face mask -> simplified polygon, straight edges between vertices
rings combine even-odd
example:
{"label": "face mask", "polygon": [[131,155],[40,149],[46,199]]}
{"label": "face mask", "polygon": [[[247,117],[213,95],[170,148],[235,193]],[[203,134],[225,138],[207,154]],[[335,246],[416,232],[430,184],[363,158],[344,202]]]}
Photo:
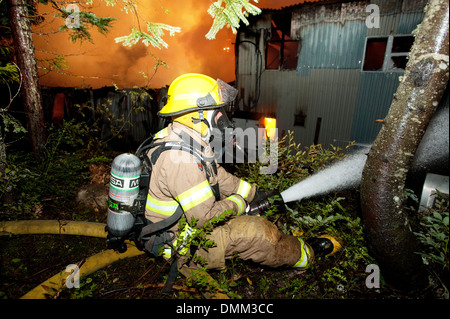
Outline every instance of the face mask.
{"label": "face mask", "polygon": [[[208,127],[208,132],[206,136],[202,136],[203,140],[210,142],[214,139],[217,144],[220,140],[223,143],[233,142],[234,128],[233,124],[230,121],[223,107],[224,106],[228,105],[234,101],[237,95],[238,90],[221,80],[217,78],[217,86],[214,88],[218,91],[216,95],[211,93],[197,99],[197,105],[202,108],[203,112],[199,112],[199,118],[193,118],[194,123],[201,121],[205,123]],[[219,103],[222,107],[217,107]],[[216,96],[216,98],[212,97]]]}
{"label": "face mask", "polygon": [[208,135],[207,140],[210,142],[214,141],[214,144],[219,143],[222,145],[224,145],[234,141],[234,126],[229,119],[223,108],[219,108],[214,110],[208,110],[207,119],[209,126]]}
{"label": "face mask", "polygon": [[233,126],[228,117],[223,108],[219,108],[217,109],[208,111],[208,121],[213,129],[217,129],[221,132],[224,133],[227,128],[233,129]]}

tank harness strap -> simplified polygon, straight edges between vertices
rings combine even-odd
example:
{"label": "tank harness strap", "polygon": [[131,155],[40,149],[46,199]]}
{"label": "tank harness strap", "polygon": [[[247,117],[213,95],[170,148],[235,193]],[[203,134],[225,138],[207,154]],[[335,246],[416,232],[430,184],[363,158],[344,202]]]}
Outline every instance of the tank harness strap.
{"label": "tank harness strap", "polygon": [[139,237],[142,239],[145,239],[145,237],[153,235],[161,231],[167,230],[168,229],[172,227],[179,219],[183,214],[184,213],[181,207],[181,205],[179,205],[176,210],[172,215],[165,219],[156,223],[152,223],[143,227],[141,233]]}
{"label": "tank harness strap", "polygon": [[[209,182],[211,175],[211,173],[208,168],[209,167],[204,164],[206,162],[210,162],[213,170],[214,174],[217,175],[217,166],[216,161],[214,157],[205,159],[202,155],[204,151],[204,147],[193,139],[192,137],[182,130],[180,133],[174,133],[176,134],[181,138],[184,143],[188,145],[194,150],[196,150],[200,152],[200,156],[202,160],[202,164],[205,168],[205,170],[206,176]],[[219,185],[217,182],[215,185],[211,185],[212,190],[215,197],[216,201],[220,201],[220,192]]]}
{"label": "tank harness strap", "polygon": [[[186,138],[187,137],[183,137],[183,142],[174,142],[154,143],[154,146],[159,146],[151,155],[151,164],[154,165],[161,154],[163,152],[167,150],[180,150],[188,152],[194,156],[197,160],[205,169],[205,174],[208,181],[209,181],[212,174],[209,170],[207,164],[206,166],[206,161],[202,155],[203,146],[198,145],[199,149],[194,148],[193,145],[198,144],[191,138],[193,137],[187,136],[193,140],[189,144],[185,142]],[[211,185],[211,188],[215,197],[216,201],[220,200],[220,192],[219,185],[217,182],[215,185]],[[217,174],[217,166],[216,161],[212,158],[211,163],[214,173]]]}
{"label": "tank harness strap", "polygon": [[[219,183],[215,183],[217,184],[211,186],[212,189],[215,196],[216,201],[219,201],[220,199],[220,194]],[[217,167],[217,165],[215,159],[212,163],[212,167],[215,175],[217,175],[218,170]]]}
{"label": "tank harness strap", "polygon": [[[181,131],[178,135],[182,141],[178,142],[151,142],[147,145],[142,144],[139,149],[149,172],[160,156],[162,152],[169,150],[180,150],[188,152],[194,156],[198,162],[202,164],[205,169],[206,178],[209,181],[211,174],[202,155],[204,147],[198,143],[190,136]],[[146,251],[155,256],[159,256],[159,248],[167,244],[172,247],[172,242],[175,236],[169,229],[180,219],[184,212],[180,204],[174,213],[169,217],[162,221],[156,223],[152,223],[146,219],[147,225],[143,226],[138,236],[137,240],[143,247]],[[164,289],[168,288],[169,290],[176,278],[177,273],[176,260],[176,254],[173,254],[170,260],[171,264],[171,269]],[[219,184],[211,185],[216,200],[220,200]],[[215,160],[211,158],[211,164],[214,174],[217,174],[217,165]],[[147,155],[148,151],[153,148],[156,148],[151,155],[149,160]],[[190,249],[195,251],[194,246]]]}

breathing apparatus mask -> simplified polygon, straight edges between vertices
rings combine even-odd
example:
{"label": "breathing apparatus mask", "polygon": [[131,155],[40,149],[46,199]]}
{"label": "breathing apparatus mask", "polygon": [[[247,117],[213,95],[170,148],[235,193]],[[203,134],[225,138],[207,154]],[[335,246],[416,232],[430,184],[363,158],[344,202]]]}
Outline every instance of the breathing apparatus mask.
{"label": "breathing apparatus mask", "polygon": [[[195,73],[187,73],[176,78],[169,87],[168,94],[167,103],[157,114],[162,117],[170,117],[175,121],[185,125],[200,133],[201,137],[205,142],[210,143],[212,148],[218,150],[220,145],[223,151],[225,144],[234,143],[234,128],[226,113],[231,103],[235,101],[238,91],[237,89],[219,79],[216,80],[206,75]],[[215,152],[216,157],[223,155],[223,152]]]}
{"label": "breathing apparatus mask", "polygon": [[223,107],[219,107],[219,108],[211,110],[203,111],[198,111],[202,113],[204,119],[197,119],[193,118],[194,123],[201,121],[206,124],[208,128],[206,134],[202,135],[202,139],[209,143],[214,142],[216,143],[220,141],[224,143],[230,142],[234,133],[234,126],[229,119]]}
{"label": "breathing apparatus mask", "polygon": [[222,141],[222,143],[232,142],[234,134],[234,126],[228,117],[224,107],[230,105],[236,98],[238,91],[233,87],[219,79],[217,79],[217,86],[212,91],[205,96],[197,98],[198,114],[198,118],[192,118],[194,124],[201,122],[205,123],[208,128],[208,133],[202,138],[208,142],[215,140],[215,142]]}

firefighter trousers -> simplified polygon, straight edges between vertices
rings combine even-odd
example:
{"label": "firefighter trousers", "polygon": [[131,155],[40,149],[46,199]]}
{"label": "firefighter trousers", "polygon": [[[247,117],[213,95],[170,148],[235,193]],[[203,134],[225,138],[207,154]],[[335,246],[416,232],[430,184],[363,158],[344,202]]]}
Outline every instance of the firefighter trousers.
{"label": "firefighter trousers", "polygon": [[[235,217],[222,226],[215,228],[210,234],[208,239],[215,241],[215,246],[207,250],[200,248],[196,252],[198,256],[206,260],[206,267],[209,269],[225,269],[225,260],[233,258],[236,254],[240,258],[246,260],[250,260],[261,265],[275,268],[280,267],[293,267],[305,254],[304,247],[297,237],[292,236],[281,233],[276,226],[264,218],[257,216],[249,216],[245,215]],[[308,257],[308,265],[312,262],[314,257],[312,249],[309,246]]]}

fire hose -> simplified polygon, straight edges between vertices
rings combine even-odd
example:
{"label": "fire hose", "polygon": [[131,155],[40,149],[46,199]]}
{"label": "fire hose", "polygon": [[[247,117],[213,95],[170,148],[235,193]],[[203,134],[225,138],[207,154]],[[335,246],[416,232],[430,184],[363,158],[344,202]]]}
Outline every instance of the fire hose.
{"label": "fire hose", "polygon": [[[105,229],[106,224],[90,222],[48,220],[25,220],[21,221],[0,221],[0,235],[22,235],[43,234],[66,235],[77,235],[101,238],[107,238],[107,233]],[[145,253],[139,249],[131,242],[126,242],[127,246],[126,252],[120,253],[111,249],[106,250],[87,258],[79,267],[79,276],[88,275],[113,263],[121,259],[138,256]],[[52,295],[65,286],[66,280],[71,274],[68,272],[62,271],[43,282],[21,297],[21,299],[44,299],[48,295]],[[223,293],[220,290],[214,293],[205,293],[205,298],[216,299],[228,299],[227,295]],[[187,277],[192,274],[188,271],[181,268],[180,272]],[[215,281],[207,273],[203,274],[208,277],[210,281]]]}

